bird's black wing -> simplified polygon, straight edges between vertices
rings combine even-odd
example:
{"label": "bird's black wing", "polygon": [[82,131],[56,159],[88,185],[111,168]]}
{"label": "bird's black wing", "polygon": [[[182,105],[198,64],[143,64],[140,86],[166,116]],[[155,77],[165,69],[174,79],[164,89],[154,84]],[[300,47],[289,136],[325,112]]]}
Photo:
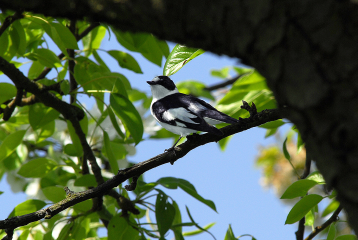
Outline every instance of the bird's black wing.
{"label": "bird's black wing", "polygon": [[210,125],[205,121],[200,113],[200,111],[196,111],[195,106],[193,109],[193,105],[196,101],[192,102],[190,96],[181,93],[177,93],[165,97],[157,101],[152,105],[152,109],[153,113],[158,120],[158,121],[166,123],[175,126],[183,127],[191,129],[198,131],[208,132],[217,135],[222,135],[222,132],[216,128]]}
{"label": "bird's black wing", "polygon": [[189,97],[188,101],[189,100],[191,102],[196,102],[205,107],[207,109],[200,112],[201,116],[204,117],[211,119],[217,120],[221,122],[230,123],[232,124],[237,123],[240,121],[236,119],[231,117],[226,114],[219,111],[208,103],[200,99],[193,96],[185,95]]}

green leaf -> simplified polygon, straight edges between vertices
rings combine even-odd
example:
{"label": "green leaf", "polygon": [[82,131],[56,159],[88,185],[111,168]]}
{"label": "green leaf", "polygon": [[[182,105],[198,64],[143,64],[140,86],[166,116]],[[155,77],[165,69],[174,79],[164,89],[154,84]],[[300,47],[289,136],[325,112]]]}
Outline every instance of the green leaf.
{"label": "green leaf", "polygon": [[318,184],[325,184],[325,181],[322,175],[319,171],[314,171],[316,172],[313,172],[307,176],[306,180],[307,179],[314,181]]}
{"label": "green leaf", "polygon": [[205,52],[204,50],[200,49],[193,48],[189,48],[185,46],[177,44],[173,49],[169,55],[164,66],[163,71],[163,75],[168,76],[172,75],[178,71],[186,64],[193,59],[198,56]]}
{"label": "green leaf", "polygon": [[357,236],[353,235],[340,235],[342,236],[338,236],[335,240],[357,240]]}
{"label": "green leaf", "polygon": [[[183,236],[192,236],[200,234],[204,232],[206,232],[206,230],[208,230],[216,224],[217,223],[210,223],[202,227],[199,228],[201,229],[195,229],[197,230],[183,232]],[[195,224],[194,225],[195,227]]]}
{"label": "green leaf", "polygon": [[155,206],[156,211],[155,212],[157,222],[158,230],[160,234],[160,236],[164,238],[165,235],[172,225],[175,215],[175,210],[174,206],[170,203],[168,201],[168,196],[161,192],[158,193]]}
{"label": "green leaf", "polygon": [[216,207],[213,201],[205,199],[197,193],[196,189],[195,188],[191,183],[186,180],[178,178],[170,177],[164,177],[166,178],[161,178],[156,182],[167,188],[171,189],[175,189],[179,187],[187,193],[196,199],[208,206],[215,211],[216,211]]}
{"label": "green leaf", "polygon": [[12,26],[17,33],[19,37],[19,44],[17,52],[20,56],[21,55],[25,54],[26,48],[26,37],[24,29],[25,28],[21,25],[20,21],[16,21],[12,23]]}
{"label": "green leaf", "polygon": [[17,205],[9,216],[9,217],[20,216],[34,212],[35,212],[43,208],[46,204],[44,201],[34,199],[30,199]]}
{"label": "green leaf", "polygon": [[112,151],[112,150],[109,137],[107,132],[105,131],[103,131],[104,143],[104,147],[106,151],[106,154],[108,158],[112,172],[112,173],[117,174],[119,169],[118,164],[114,155]]}
{"label": "green leaf", "polygon": [[281,120],[278,120],[274,121],[268,122],[259,126],[259,127],[269,129],[276,129],[281,126],[285,124],[286,123]]}
{"label": "green leaf", "polygon": [[[139,232],[129,224],[125,218],[120,215],[122,214],[116,214],[110,221],[108,225],[108,240],[138,240],[139,238]],[[135,221],[130,218],[129,217],[130,221]]]}
{"label": "green leaf", "polygon": [[207,98],[211,100],[215,100],[215,99],[211,94],[210,92],[204,89],[206,86],[205,84],[198,81],[184,81],[176,84],[177,88],[178,88],[179,92],[186,94],[190,94],[199,97],[203,97]]}
{"label": "green leaf", "polygon": [[9,83],[0,83],[0,104],[1,104],[7,100],[10,100],[16,96],[17,91],[15,86]]}
{"label": "green leaf", "polygon": [[234,71],[235,71],[240,75],[251,72],[255,71],[254,70],[253,68],[239,67],[235,66],[233,67]]}
{"label": "green leaf", "polygon": [[115,50],[111,50],[107,52],[109,54],[115,59],[116,59],[120,67],[128,69],[137,73],[142,73],[141,69],[137,61],[129,54],[121,51]]}
{"label": "green leaf", "polygon": [[298,221],[304,217],[308,212],[320,202],[323,198],[322,196],[316,194],[312,194],[306,196],[296,203],[290,211],[287,217],[285,224],[292,224]]}
{"label": "green leaf", "polygon": [[79,186],[90,187],[97,186],[97,183],[95,178],[94,175],[90,174],[86,174],[77,178],[74,183],[74,186]]}
{"label": "green leaf", "polygon": [[317,185],[317,182],[313,181],[314,180],[303,179],[301,180],[299,180],[291,184],[286,190],[281,197],[281,199],[292,199],[298,197],[303,197],[307,194],[308,190]]}
{"label": "green leaf", "polygon": [[27,178],[39,178],[43,177],[58,166],[57,162],[51,159],[45,158],[38,158],[36,159],[30,160],[30,161],[22,165],[18,173],[20,175]]}
{"label": "green leaf", "polygon": [[4,57],[5,54],[9,46],[9,32],[7,29],[0,37],[0,56]]}
{"label": "green leaf", "polygon": [[70,90],[70,86],[69,81],[65,80],[63,80],[60,85],[60,88],[61,90],[64,94],[65,95],[69,94]]}
{"label": "green leaf", "polygon": [[143,123],[141,117],[136,109],[130,101],[122,95],[120,94],[111,94],[110,97],[110,103],[112,108],[117,116],[122,122],[126,129],[129,131],[135,142],[137,144],[142,140],[143,130],[144,132]]}
{"label": "green leaf", "polygon": [[32,57],[38,60],[42,65],[50,68],[59,67],[61,66],[61,63],[59,59],[55,54],[55,53],[48,49],[40,48],[39,49],[35,49],[37,50],[33,53],[30,53],[25,56],[30,57],[28,56]]}
{"label": "green leaf", "polygon": [[287,149],[286,142],[287,144],[287,136],[285,140],[283,143],[283,152],[286,159],[290,161],[291,158],[289,153]]}
{"label": "green leaf", "polygon": [[[78,136],[72,124],[69,120],[67,120],[67,124],[71,139],[74,146],[76,150],[77,154],[78,157],[82,156],[83,152],[83,150],[82,145]],[[84,122],[88,121],[87,116],[86,114],[84,118],[80,122],[82,130],[86,135],[88,130],[86,127],[86,123]]]}
{"label": "green leaf", "polygon": [[224,79],[227,78],[228,78],[230,69],[230,67],[225,67],[219,70],[211,70],[211,72],[210,72],[212,76]]}
{"label": "green leaf", "polygon": [[339,207],[340,203],[338,201],[334,200],[333,201],[329,203],[329,204],[324,210],[322,213],[322,218],[326,216],[334,211]]}
{"label": "green leaf", "polygon": [[3,141],[0,146],[0,162],[6,158],[6,157],[10,156],[20,144],[21,143],[26,132],[26,130],[19,130],[21,131],[16,131],[13,133],[7,136]]}
{"label": "green leaf", "polygon": [[302,139],[301,136],[301,134],[299,133],[297,133],[297,153],[301,153],[300,152],[303,148],[305,145],[305,144]]}
{"label": "green leaf", "polygon": [[327,237],[327,240],[334,240],[336,235],[336,227],[334,221],[330,226]]}
{"label": "green leaf", "polygon": [[43,188],[42,191],[46,198],[54,203],[60,202],[62,200],[66,198],[66,194],[65,190],[61,187],[55,186],[48,186],[50,187]]}
{"label": "green leaf", "polygon": [[37,103],[37,104],[30,105],[29,110],[29,116],[28,114],[29,122],[30,124],[33,129],[36,130],[45,125],[55,120],[60,114],[59,112],[52,108],[45,106],[41,103]]}
{"label": "green leaf", "polygon": [[179,225],[182,223],[182,219],[179,207],[175,201],[173,199],[173,206],[175,210],[175,214],[172,225],[177,225],[179,226],[175,227],[170,228],[173,230],[175,237],[176,240],[184,240],[182,233],[182,226]]}
{"label": "green leaf", "polygon": [[226,233],[224,240],[235,240],[237,239],[234,235],[233,231],[231,227],[231,224],[229,224],[229,227]]}
{"label": "green leaf", "polygon": [[305,224],[303,225],[308,226],[312,226],[312,227],[314,226],[315,216],[313,208],[305,215]]}
{"label": "green leaf", "polygon": [[77,41],[75,37],[67,27],[58,22],[52,22],[51,25],[53,26],[57,33],[59,37],[65,48],[70,49],[79,49],[78,46]]}
{"label": "green leaf", "polygon": [[112,108],[108,107],[107,110],[110,117],[111,122],[114,128],[118,134],[122,138],[123,138],[124,140],[125,136],[121,130],[119,126],[116,118],[113,112]]}
{"label": "green leaf", "polygon": [[39,62],[41,61],[35,60],[32,64],[29,70],[28,74],[28,78],[32,80],[38,77],[44,69],[45,67],[44,65]]}
{"label": "green leaf", "polygon": [[53,135],[55,131],[55,121],[51,121],[42,127],[39,134],[37,138],[37,143],[41,142],[47,139]]}

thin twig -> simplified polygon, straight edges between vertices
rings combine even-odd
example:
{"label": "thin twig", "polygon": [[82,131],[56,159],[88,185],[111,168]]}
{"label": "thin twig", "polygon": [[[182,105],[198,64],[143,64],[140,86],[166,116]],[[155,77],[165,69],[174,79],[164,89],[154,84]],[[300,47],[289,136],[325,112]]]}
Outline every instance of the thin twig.
{"label": "thin twig", "polygon": [[209,87],[204,88],[204,90],[211,91],[221,88],[225,87],[234,83],[243,75],[238,75],[233,77],[229,79],[228,79],[225,81],[218,84],[213,85]]}
{"label": "thin twig", "polygon": [[310,240],[314,238],[315,236],[326,228],[332,223],[338,221],[339,218],[338,217],[339,214],[343,208],[341,205],[340,205],[328,220],[320,226],[315,227],[315,228],[309,235],[305,240]]}
{"label": "thin twig", "polygon": [[[295,232],[296,238],[296,240],[302,240],[304,239],[305,223],[305,217],[303,217],[299,222],[298,226],[298,230]],[[304,179],[310,174],[311,162],[311,157],[306,149],[306,159],[304,171],[300,178],[300,179]]]}

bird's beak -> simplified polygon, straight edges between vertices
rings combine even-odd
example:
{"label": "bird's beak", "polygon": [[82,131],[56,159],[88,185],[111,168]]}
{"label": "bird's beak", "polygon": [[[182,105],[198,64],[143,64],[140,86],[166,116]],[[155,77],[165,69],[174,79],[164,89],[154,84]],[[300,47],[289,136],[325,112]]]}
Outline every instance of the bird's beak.
{"label": "bird's beak", "polygon": [[146,82],[150,85],[154,85],[157,84],[153,81],[148,81]]}

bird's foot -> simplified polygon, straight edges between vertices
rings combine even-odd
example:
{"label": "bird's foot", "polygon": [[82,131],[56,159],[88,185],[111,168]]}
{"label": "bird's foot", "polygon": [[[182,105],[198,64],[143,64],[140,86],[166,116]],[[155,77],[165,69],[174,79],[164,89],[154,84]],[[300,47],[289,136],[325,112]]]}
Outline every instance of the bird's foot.
{"label": "bird's foot", "polygon": [[172,148],[167,149],[166,148],[164,152],[173,152],[175,156],[175,147],[170,147]]}

